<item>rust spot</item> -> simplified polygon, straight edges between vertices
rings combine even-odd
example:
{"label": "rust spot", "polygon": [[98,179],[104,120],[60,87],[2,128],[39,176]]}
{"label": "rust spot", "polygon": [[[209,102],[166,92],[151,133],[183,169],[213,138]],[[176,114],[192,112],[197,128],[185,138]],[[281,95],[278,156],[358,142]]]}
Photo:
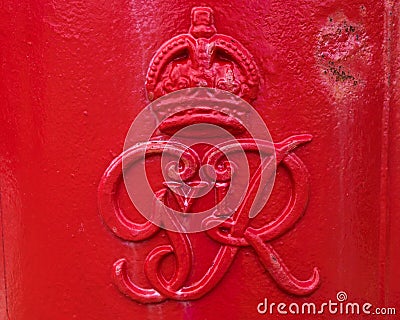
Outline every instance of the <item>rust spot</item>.
{"label": "rust spot", "polygon": [[325,70],[324,69],[324,74],[330,74],[334,77],[336,82],[342,82],[349,81],[347,80],[353,81],[354,86],[358,83],[354,76],[344,70],[343,66],[339,65],[337,67],[333,61],[329,61],[328,63],[329,67]]}
{"label": "rust spot", "polygon": [[329,16],[329,22],[321,29],[318,40],[318,51],[326,57],[334,61],[342,60],[355,54],[359,51],[363,44],[365,38],[365,34],[356,23],[350,22],[345,16],[337,17]]}

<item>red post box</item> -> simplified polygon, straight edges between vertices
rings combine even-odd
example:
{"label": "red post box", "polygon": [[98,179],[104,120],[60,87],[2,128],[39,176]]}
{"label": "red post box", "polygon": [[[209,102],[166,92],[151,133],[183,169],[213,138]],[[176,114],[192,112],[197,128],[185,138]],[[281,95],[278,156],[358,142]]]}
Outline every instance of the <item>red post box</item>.
{"label": "red post box", "polygon": [[[400,312],[399,235],[399,154],[400,124],[398,79],[399,71],[399,6],[392,1],[263,1],[259,2],[133,1],[18,1],[0,2],[2,41],[0,185],[1,205],[0,319],[22,320],[113,319],[365,319],[397,319]],[[246,189],[230,189],[236,176],[242,177],[243,168],[228,157],[239,149],[249,163]],[[201,124],[222,128],[235,142],[220,141],[214,131],[198,130],[183,134],[186,127]],[[164,154],[179,156],[174,166],[161,162]],[[197,224],[186,222],[204,211],[208,215]],[[150,185],[138,184],[137,176],[145,173]],[[203,198],[194,194],[203,187],[211,186]],[[238,198],[237,206],[223,200],[231,195]],[[184,145],[198,137],[202,143]],[[170,139],[175,136],[185,137],[177,143]],[[206,175],[214,179],[212,183],[203,181]],[[132,168],[131,181],[124,174]]]}

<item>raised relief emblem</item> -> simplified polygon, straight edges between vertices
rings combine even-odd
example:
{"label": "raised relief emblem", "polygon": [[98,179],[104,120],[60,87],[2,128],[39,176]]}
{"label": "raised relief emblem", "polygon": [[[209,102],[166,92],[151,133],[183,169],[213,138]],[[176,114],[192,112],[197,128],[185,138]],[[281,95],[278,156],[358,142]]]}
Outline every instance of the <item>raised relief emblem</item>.
{"label": "raised relief emblem", "polygon": [[[101,179],[98,191],[99,209],[105,223],[114,234],[125,241],[149,245],[149,240],[163,234],[169,243],[156,245],[146,256],[139,286],[127,258],[118,259],[113,265],[113,281],[120,291],[132,299],[142,303],[158,303],[169,299],[182,301],[199,299],[215,288],[228,272],[241,248],[250,247],[257,256],[260,263],[281,290],[294,295],[307,295],[315,291],[319,283],[319,272],[315,267],[309,279],[301,280],[292,274],[270,242],[290,231],[301,218],[307,206],[309,193],[309,174],[304,164],[294,152],[298,147],[310,141],[312,135],[305,134],[292,136],[279,143],[274,143],[267,137],[263,139],[249,135],[245,125],[248,118],[249,103],[256,99],[260,83],[259,72],[253,57],[239,42],[229,36],[218,34],[214,24],[213,11],[207,7],[197,7],[192,9],[191,26],[188,34],[179,35],[164,43],[152,59],[146,79],[146,89],[149,100],[154,102],[149,109],[154,116],[157,128],[147,141],[131,143],[109,166]],[[166,164],[166,173],[153,192],[151,201],[146,199],[140,203],[133,201],[135,206],[129,214],[124,211],[118,198],[126,169],[143,163],[150,157],[161,157],[165,154],[178,156],[175,165]],[[291,193],[286,206],[273,220],[256,226],[252,223],[256,215],[266,215],[266,200],[262,201],[265,181],[270,181],[279,166],[285,167],[290,175]],[[217,145],[202,147],[202,152],[170,138],[178,133],[190,141],[194,133],[184,134],[185,127],[205,123],[221,127],[234,137],[235,141],[220,142],[217,138]],[[200,279],[192,280],[192,270],[199,262],[192,244],[190,232],[202,232],[220,247],[208,269]],[[237,204],[224,203],[236,176],[241,176],[242,167],[226,159],[238,151],[247,154],[261,155],[254,170],[250,170],[248,185],[242,193],[236,186],[232,194],[241,193]],[[207,216],[192,223],[188,222],[190,209],[202,200],[202,195],[207,196],[207,203],[214,203]],[[173,271],[171,276],[166,276],[164,258],[174,255]],[[212,183],[203,180],[201,169],[203,165],[214,172]],[[185,107],[185,102],[179,94],[183,88],[189,90],[192,107]],[[136,214],[146,216],[146,222],[136,222],[131,218]],[[200,135],[208,134],[203,131],[193,131]],[[210,88],[198,92],[193,88]],[[194,213],[191,217],[202,217]]]}
{"label": "raised relief emblem", "polygon": [[259,86],[259,73],[253,57],[237,40],[225,35],[217,34],[214,24],[213,11],[209,8],[193,8],[192,13],[192,24],[188,34],[179,35],[164,43],[152,59],[146,79],[146,85],[149,101],[177,90],[192,87],[207,87],[225,90],[234,94],[250,102],[256,98]]}

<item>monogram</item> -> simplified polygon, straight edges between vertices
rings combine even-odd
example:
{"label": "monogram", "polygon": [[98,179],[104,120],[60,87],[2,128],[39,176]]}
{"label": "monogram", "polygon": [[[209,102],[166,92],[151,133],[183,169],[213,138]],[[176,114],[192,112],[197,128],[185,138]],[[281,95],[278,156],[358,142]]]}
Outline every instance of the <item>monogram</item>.
{"label": "monogram", "polygon": [[[300,147],[310,142],[313,137],[309,134],[297,134],[278,142],[249,135],[245,123],[256,126],[255,121],[248,121],[250,104],[256,99],[260,85],[260,74],[254,58],[243,45],[231,37],[217,33],[212,9],[206,7],[197,7],[192,9],[191,24],[188,34],[179,35],[165,42],[155,54],[150,64],[145,83],[148,99],[152,102],[151,113],[158,128],[146,140],[129,145],[124,152],[113,160],[102,176],[98,190],[98,204],[100,214],[112,233],[125,242],[149,245],[150,240],[162,235],[168,243],[158,244],[144,258],[143,275],[148,284],[138,284],[130,270],[131,266],[127,258],[121,258],[114,263],[112,272],[113,282],[121,292],[135,301],[143,303],[159,303],[168,299],[182,301],[199,299],[211,291],[226,277],[239,251],[244,248],[251,248],[262,266],[279,288],[289,294],[300,296],[310,294],[316,290],[320,281],[319,271],[316,267],[308,279],[302,280],[293,275],[271,243],[294,228],[305,212],[309,197],[309,174],[305,165],[295,152]],[[120,187],[124,182],[125,170],[139,165],[144,170],[146,161],[166,155],[179,160],[165,164],[165,173],[150,199],[135,205],[129,215],[121,207],[118,197]],[[196,231],[202,233],[219,247],[206,272],[198,279],[192,280],[192,270],[198,262],[186,220],[197,216],[192,210],[204,195],[208,195],[207,202],[211,204],[206,216],[201,216]],[[290,180],[288,188],[291,192],[285,208],[278,215],[261,226],[252,223],[256,215],[267,215],[268,205],[265,186],[275,178],[275,170],[283,166],[289,174]],[[203,123],[211,124],[213,128],[219,126],[233,137],[222,142],[216,138],[220,133],[213,130],[211,141],[217,141],[215,145],[192,147],[170,138],[175,135],[184,136],[184,141],[189,141],[195,134],[184,134],[184,128]],[[230,189],[234,183],[235,176],[240,176],[244,168],[229,159],[240,153],[255,156],[253,169],[249,170],[248,184],[242,189]],[[163,270],[166,259],[171,255],[174,259],[172,276],[167,276]],[[133,221],[132,215],[140,215],[142,206],[149,212],[144,222]],[[180,92],[190,92],[190,107],[184,107],[185,103],[179,96]],[[233,205],[226,201],[231,192],[233,196],[239,194],[240,201]],[[194,133],[204,137],[209,134],[200,128]],[[202,176],[213,176],[213,183],[206,182]],[[195,88],[204,88],[198,94]]]}

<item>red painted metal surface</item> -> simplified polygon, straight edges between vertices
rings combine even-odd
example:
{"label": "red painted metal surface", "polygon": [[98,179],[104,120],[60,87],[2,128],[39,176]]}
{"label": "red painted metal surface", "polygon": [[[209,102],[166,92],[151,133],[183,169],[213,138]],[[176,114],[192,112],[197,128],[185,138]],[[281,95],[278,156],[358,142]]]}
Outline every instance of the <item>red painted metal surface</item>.
{"label": "red painted metal surface", "polygon": [[[398,6],[392,1],[264,1],[251,4],[243,1],[198,3],[194,1],[108,2],[6,1],[0,3],[2,52],[0,153],[2,257],[0,283],[0,317],[14,320],[57,319],[259,319],[268,318],[329,319],[357,319],[355,315],[324,314],[305,316],[279,315],[276,306],[272,314],[260,314],[256,308],[265,301],[290,304],[338,302],[337,292],[345,292],[350,302],[371,303],[374,308],[394,307],[400,313],[399,236],[399,150],[400,124],[398,82]],[[121,168],[109,165],[122,153],[125,137],[132,122],[149,101],[179,89],[199,85],[227,90],[250,102],[267,124],[277,148],[278,169],[274,188],[266,210],[249,225],[241,219],[225,222],[224,228],[188,235],[157,230],[137,215],[125,190],[114,187]],[[113,201],[117,202],[137,225],[116,230]],[[189,115],[165,123],[163,135],[171,134]],[[208,280],[203,291],[185,290],[204,277]],[[138,297],[127,277],[146,290]],[[281,217],[289,216],[296,203],[300,204],[292,219],[281,223]],[[294,136],[295,142],[309,142],[293,149],[287,138]],[[192,9],[200,5],[207,7],[194,13]],[[397,317],[370,315],[372,319]],[[218,276],[208,273],[215,266]],[[224,119],[220,113],[211,120]],[[301,283],[310,277],[315,266],[314,278]],[[120,281],[121,269],[127,272]]]}

